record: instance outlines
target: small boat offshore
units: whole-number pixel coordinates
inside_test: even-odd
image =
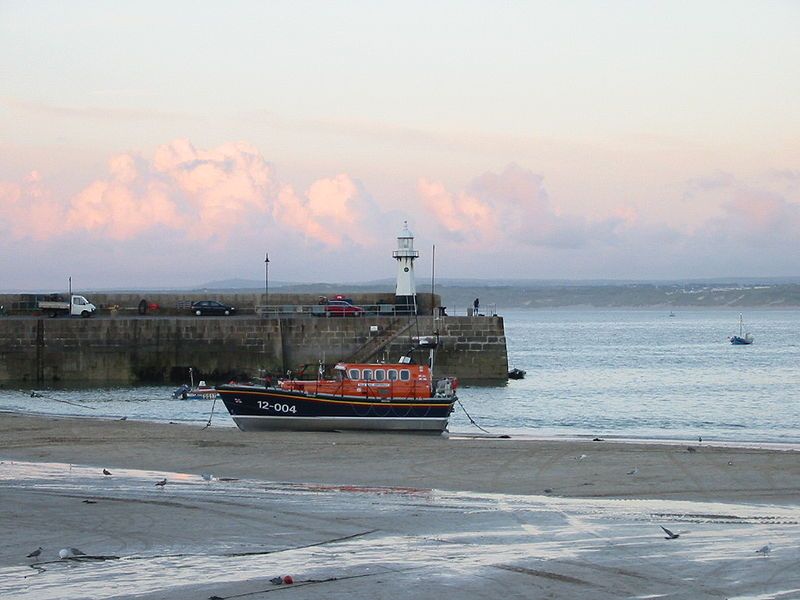
[[[729,338],[731,344],[736,345],[751,345],[754,341],[754,337],[749,333],[744,333],[743,317],[740,312],[739,326],[739,335],[734,335]]]

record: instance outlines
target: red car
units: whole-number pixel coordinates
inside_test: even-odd
[[[353,305],[347,301],[339,300],[332,300],[327,302],[324,308],[327,316],[360,316],[365,312],[363,308]]]

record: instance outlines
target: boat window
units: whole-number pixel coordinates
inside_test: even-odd
[[[393,369],[389,369],[387,373],[387,378],[392,381],[397,380],[398,376],[397,370]]]
[[[360,379],[360,371],[357,369],[350,369],[349,371],[349,375],[350,379],[356,380]]]
[[[410,380],[410,371],[406,369],[404,369],[400,371],[400,379],[404,381],[406,381]]]
[[[371,380],[373,379],[372,375],[372,370],[368,369],[364,369],[363,372],[363,379],[367,381]]]
[[[385,378],[385,371],[381,369],[376,369],[375,372],[375,380],[378,381],[383,381]]]

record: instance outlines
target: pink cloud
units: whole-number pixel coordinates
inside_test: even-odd
[[[0,231],[4,230],[12,239],[30,238],[37,240],[43,240],[48,238],[52,232],[63,226],[64,210],[54,199],[52,194],[37,171],[31,171],[22,183],[0,182]]]
[[[376,240],[373,225],[380,211],[360,184],[345,173],[331,178],[321,179],[311,185],[304,197],[299,197],[291,187],[286,186],[281,190],[274,208],[274,216],[277,221],[290,226],[302,233],[307,237],[331,246],[340,246],[347,242],[365,246],[373,244]]]
[[[732,179],[720,191],[726,199],[722,202],[720,213],[705,223],[698,231],[698,235],[711,236],[718,239],[736,240],[746,242],[754,246],[767,245],[789,241],[795,244],[798,238],[797,233],[800,229],[800,204],[781,195],[764,189],[755,188]]]
[[[172,230],[192,240],[211,240],[221,244],[232,237],[265,232],[272,227],[299,234],[322,245],[336,247],[346,243],[366,245],[374,242],[373,223],[380,211],[358,181],[345,174],[314,181],[305,194],[296,193],[292,186],[279,182],[274,167],[251,145],[243,142],[227,143],[213,149],[197,149],[187,140],[180,139],[158,147],[151,161],[136,153],[122,154],[109,159],[106,175],[88,184],[72,198],[59,198],[35,174],[23,183],[0,182],[0,211],[11,237],[45,239],[83,231],[99,239],[130,240],[160,229]]]
[[[532,246],[577,247],[584,245],[589,239],[588,234],[595,225],[586,221],[583,217],[564,215],[551,202],[540,175],[512,164],[501,173],[487,173],[476,178],[462,191],[456,193],[450,192],[440,183],[422,179],[418,185],[418,191],[425,207],[436,217],[438,227],[455,240],[465,242],[475,241],[510,246],[521,243]],[[601,229],[613,231],[622,220],[616,216],[602,223]]]

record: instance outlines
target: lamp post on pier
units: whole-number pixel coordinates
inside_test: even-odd
[[[264,260],[265,266],[265,305],[268,306],[269,304],[269,299],[268,276],[268,269],[270,261],[268,255],[268,251],[265,255],[265,262]]]

